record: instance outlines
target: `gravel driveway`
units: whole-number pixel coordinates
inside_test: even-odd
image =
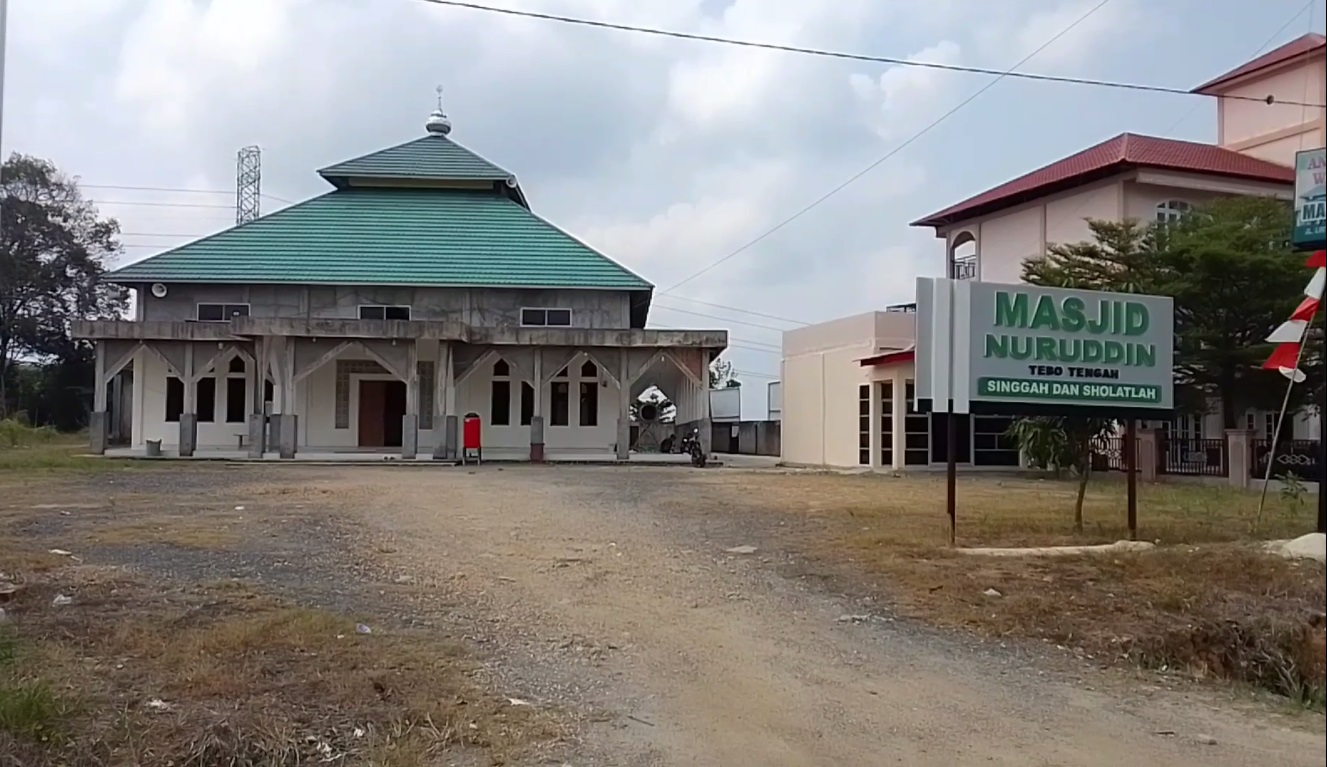
[[[513,699],[566,712],[583,721],[581,741],[558,744],[555,762],[580,767],[836,767],[996,765],[1078,767],[1133,765],[1322,767],[1324,744],[1319,715],[1278,716],[1261,705],[1235,706],[1229,694],[1187,688],[1169,690],[1032,648],[962,638],[892,617],[888,609],[833,593],[842,583],[815,573],[786,548],[796,522],[761,501],[758,482],[741,507],[719,501],[713,486],[729,469],[522,466],[451,469],[391,467],[175,467],[169,472],[127,472],[56,487],[62,506],[9,529],[59,545],[90,530],[118,543],[87,544],[89,562],[126,563],[173,578],[256,580],[293,597],[378,621],[411,625],[466,642],[484,660],[480,682]],[[31,516],[40,489],[11,491],[6,507]],[[151,511],[150,526],[118,528]],[[244,533],[234,540],[214,535],[223,528]],[[171,545],[171,537],[188,533],[190,546]]]
[[[780,514],[717,507],[706,495],[706,472],[670,468],[484,467],[468,471],[409,471],[367,468],[342,473],[349,513],[391,542],[380,564],[395,581],[414,583],[415,611],[445,601],[449,621],[465,626],[468,639],[487,649],[494,684],[535,703],[592,713],[580,765],[711,765],[724,767],[1038,765],[1322,765],[1323,735],[1275,722],[1266,711],[1240,711],[1214,694],[1122,686],[1089,669],[1049,661],[1034,652],[951,637],[829,594],[819,579],[788,577],[797,567],[778,547]]]

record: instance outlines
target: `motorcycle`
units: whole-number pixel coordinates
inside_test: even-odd
[[[684,436],[680,444],[680,452],[689,454],[691,458],[691,462],[694,467],[701,468],[705,466],[707,461],[707,457],[699,439],[699,428],[693,428],[688,434]]]

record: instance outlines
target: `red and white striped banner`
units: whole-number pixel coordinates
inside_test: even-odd
[[[1302,350],[1303,338],[1321,303],[1327,278],[1327,251],[1316,251],[1307,259],[1306,266],[1315,270],[1304,292],[1305,297],[1287,320],[1268,336],[1267,341],[1277,345],[1262,367],[1271,370],[1277,370],[1295,383],[1304,382],[1305,375],[1299,366]]]

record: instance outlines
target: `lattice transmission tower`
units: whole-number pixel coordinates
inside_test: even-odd
[[[240,148],[237,155],[236,190],[236,225],[242,224],[260,217],[261,179],[261,150],[257,145]]]

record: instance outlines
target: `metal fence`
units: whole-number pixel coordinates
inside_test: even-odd
[[[1093,444],[1091,463],[1091,468],[1093,472],[1116,471],[1126,471],[1126,466],[1124,452],[1125,441],[1123,437],[1109,437],[1095,440]]]
[[[1317,440],[1294,440],[1282,439],[1276,449],[1272,473],[1273,479],[1283,479],[1290,474],[1300,479],[1315,481],[1319,477],[1320,445]],[[1249,463],[1251,479],[1261,479],[1266,476],[1268,459],[1272,452],[1272,439],[1258,439],[1252,441],[1252,459]]]
[[[1159,474],[1198,476],[1227,477],[1229,472],[1228,451],[1227,439],[1177,438],[1158,433],[1157,437],[1158,451],[1158,464],[1157,469]]]

